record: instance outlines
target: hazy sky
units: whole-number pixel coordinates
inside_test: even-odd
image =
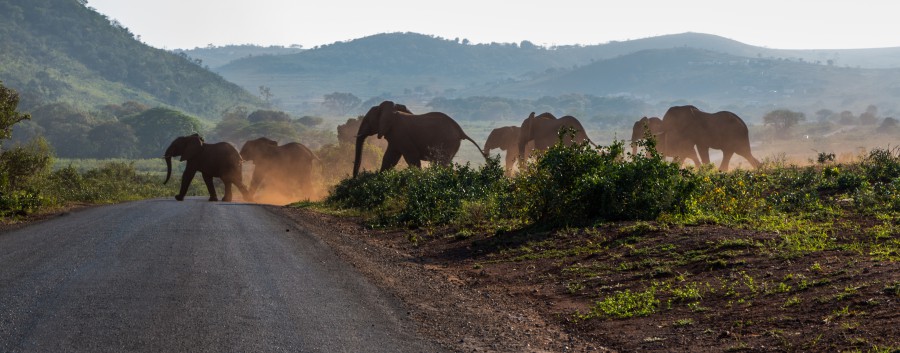
[[[344,0],[311,1],[307,0],[88,0],[88,5],[127,27],[144,42],[155,47],[170,49],[235,44],[283,45],[299,44],[306,48],[387,32],[414,32],[448,38],[466,38],[475,43],[531,41],[541,45],[595,44],[687,32],[715,34],[748,44],[781,49],[818,49],[900,47],[900,13],[893,11],[897,4],[888,0],[740,0],[539,0],[500,1],[492,0],[457,0],[440,2],[417,0],[350,1]]]

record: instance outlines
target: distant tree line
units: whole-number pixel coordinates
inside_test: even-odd
[[[264,136],[280,141],[307,141],[315,146],[330,142],[335,139],[333,135],[311,129],[322,123],[322,118],[307,116],[293,118],[285,112],[270,110],[257,110],[250,112],[246,107],[238,106],[226,110],[217,124],[213,126],[183,112],[163,107],[151,108],[140,103],[129,101],[120,105],[114,104],[102,106],[92,111],[83,110],[67,103],[53,103],[40,106],[30,111],[31,119],[17,123],[11,134],[12,143],[22,144],[39,137],[47,140],[56,157],[71,158],[150,158],[159,157],[170,142],[176,137],[200,132],[208,141],[228,141],[239,147],[244,141]]]
[[[571,115],[590,123],[602,125],[618,125],[628,122],[632,122],[644,115],[647,111],[655,108],[643,101],[627,97],[602,97],[580,94],[569,94],[554,97],[548,96],[536,99],[518,99],[495,97],[483,97],[452,98],[438,97],[433,99],[426,105],[433,110],[444,112],[459,120],[521,120],[527,117],[530,112],[542,113],[549,112],[557,116]]]
[[[121,105],[105,105],[94,111],[85,111],[67,103],[54,103],[40,106],[30,111],[32,119],[18,124],[13,130],[11,141],[21,144],[39,137],[46,139],[57,157],[70,158],[147,158],[158,157],[169,143],[176,137],[203,130],[203,123],[198,119],[175,110],[160,107],[151,108],[136,102],[127,102]]]

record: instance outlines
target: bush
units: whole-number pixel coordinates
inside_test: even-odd
[[[385,224],[405,225],[414,227],[449,223],[457,219],[459,214],[470,211],[473,204],[478,204],[479,212],[488,213],[485,218],[494,218],[499,216],[503,198],[499,195],[504,193],[508,180],[503,175],[504,171],[498,159],[492,159],[482,168],[473,168],[469,165],[435,166],[426,169],[410,168],[402,170],[391,170],[377,173],[367,172],[360,173],[357,178],[345,179],[336,185],[326,201],[342,207],[374,211]],[[462,206],[467,205],[468,210]]]
[[[0,152],[0,217],[25,215],[34,211],[45,205],[47,201],[41,194],[41,183],[49,171],[52,160],[50,148],[43,139],[37,139],[24,146],[19,146]]]
[[[586,143],[569,146],[558,144],[552,147],[535,162],[527,166],[513,181],[515,205],[530,222],[545,224],[554,226],[585,223],[600,220],[652,220],[664,212],[684,212],[697,186],[696,177],[689,171],[680,169],[677,164],[668,162],[656,153],[636,155],[626,160],[624,153],[624,142],[618,141],[597,151]]]

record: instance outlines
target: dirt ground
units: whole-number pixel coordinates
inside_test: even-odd
[[[627,224],[606,225],[599,228],[501,234],[461,232],[457,229],[384,231],[367,229],[358,218],[333,216],[302,209],[272,207],[300,224],[309,228],[363,273],[406,303],[422,334],[437,340],[450,349],[462,352],[510,352],[677,351],[702,352],[825,351],[898,352],[900,345],[900,265],[896,261],[877,261],[859,251],[824,251],[792,256],[771,253],[764,244],[774,241],[778,234],[705,225],[660,230]],[[650,284],[657,288],[658,308],[652,315],[627,318],[598,317],[580,320],[578,314],[590,313],[595,303],[617,291],[638,292]],[[678,296],[686,288],[696,288],[696,295]]]

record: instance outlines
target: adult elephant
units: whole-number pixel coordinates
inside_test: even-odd
[[[193,178],[199,170],[210,194],[209,201],[218,201],[217,195],[213,182],[214,177],[221,179],[224,184],[224,195],[221,201],[232,201],[231,185],[236,186],[241,192],[245,200],[252,201],[252,197],[242,182],[242,160],[240,154],[231,144],[224,142],[208,144],[197,134],[188,136],[182,136],[175,139],[166,150],[164,156],[167,167],[167,175],[164,184],[168,182],[171,176],[172,166],[172,157],[180,156],[180,161],[186,161],[186,167],[183,173],[179,195],[175,196],[176,200],[182,201]]]
[[[366,137],[377,134],[378,139],[384,137],[388,144],[382,160],[381,171],[393,168],[402,157],[409,166],[421,167],[421,161],[428,161],[443,165],[449,165],[452,159],[458,151],[462,140],[469,140],[482,152],[481,147],[473,140],[465,134],[461,127],[451,118],[442,112],[432,112],[419,115],[413,114],[403,106],[390,101],[384,101],[380,105],[372,107],[363,118],[356,136],[355,157],[353,169],[353,177],[357,176],[361,160],[361,153]]]
[[[661,140],[661,144],[665,150],[680,153],[686,153],[696,147],[696,151],[693,158],[705,164],[710,162],[709,153],[709,148],[722,150],[723,158],[719,170],[727,171],[732,154],[737,154],[745,158],[755,169],[761,164],[751,153],[748,128],[742,119],[732,112],[724,111],[713,113],[707,113],[691,105],[685,106],[674,106],[668,109],[662,120],[662,128],[664,136]]]
[[[519,154],[517,147],[521,129],[519,126],[507,126],[493,129],[489,135],[484,145],[484,153],[489,155],[491,150],[495,149],[499,149],[506,152],[505,163],[507,174],[510,174],[515,163],[518,160]],[[530,152],[534,147],[533,141],[526,144],[525,154],[527,154],[523,157],[527,159]]]
[[[312,192],[313,165],[318,159],[310,149],[300,143],[292,142],[279,146],[278,142],[265,137],[262,137],[245,142],[240,151],[240,155],[247,161],[253,161],[254,169],[249,190],[250,194],[255,196],[261,184],[267,180],[267,184],[273,186],[274,191],[282,195],[291,196],[295,194],[308,195]]]
[[[631,143],[632,151],[632,155],[636,155],[638,146],[637,141],[644,139],[648,136],[644,134],[648,133],[656,139],[656,149],[659,154],[664,157],[673,157],[677,163],[685,159],[691,159],[695,165],[700,165],[700,161],[693,146],[688,149],[681,150],[677,150],[672,146],[667,146],[666,134],[663,133],[663,128],[662,119],[655,117],[644,117],[633,124]]]
[[[518,141],[518,155],[524,158],[526,150],[526,146],[529,142],[533,142],[534,146],[534,150],[546,150],[559,141],[559,131],[563,128],[571,128],[575,130],[574,137],[568,134],[564,136],[563,143],[566,145],[570,145],[576,142],[590,142],[583,126],[575,117],[567,116],[558,119],[550,113],[546,112],[536,116],[534,112],[531,112],[528,118],[524,120],[520,127],[520,133]]]

